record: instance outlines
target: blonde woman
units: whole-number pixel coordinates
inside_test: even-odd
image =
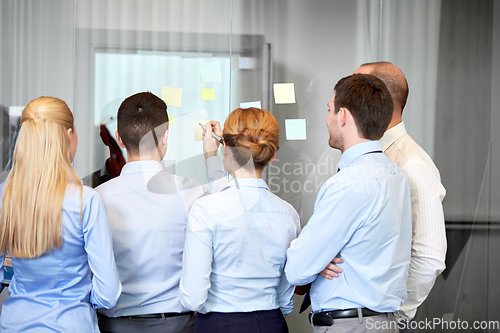
[[[14,273],[9,289],[9,296],[3,304],[0,321],[2,332],[99,332],[95,308],[110,308],[115,305],[121,292],[121,285],[117,276],[105,206],[99,193],[83,185],[71,165],[76,152],[77,138],[72,114],[65,102],[54,97],[39,97],[28,104],[22,114],[19,133],[13,156],[12,167],[6,182],[0,186],[1,201],[0,222],[0,263],[4,262],[4,254],[11,254]]]
[[[262,178],[264,167],[275,159],[279,140],[279,126],[275,118],[266,110],[250,108],[236,110],[229,114],[224,125],[224,132],[220,133],[220,125],[216,122],[207,123],[204,138],[204,147],[210,181],[216,178],[219,184],[225,182],[220,192],[198,199],[193,205],[189,214],[183,260],[183,269],[180,286],[182,304],[192,310],[197,312],[194,333],[285,333],[289,331],[283,316],[292,311],[293,286],[286,280],[283,269],[286,262],[286,252],[291,242],[301,232],[298,214],[291,205],[270,192],[268,186]],[[223,177],[213,176],[209,164],[220,164],[214,168],[221,170],[220,161],[214,154],[219,143],[211,137],[212,129],[224,140],[224,167],[233,178],[230,182]]]

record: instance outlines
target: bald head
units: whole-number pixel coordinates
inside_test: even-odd
[[[388,89],[392,97],[394,106],[394,116],[399,116],[400,118],[405,106],[409,91],[407,82],[401,70],[390,62],[374,62],[364,64],[353,73],[356,74],[370,74],[377,77],[383,81]]]

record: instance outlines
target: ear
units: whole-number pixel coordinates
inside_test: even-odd
[[[168,136],[169,132],[170,131],[166,130],[161,139],[161,144],[165,147],[167,147],[168,140]]]
[[[341,107],[339,110],[337,117],[338,124],[340,128],[345,126],[347,121],[347,112],[349,112],[347,108]]]
[[[227,146],[225,141],[223,141],[223,146],[222,153],[223,151],[223,156],[228,156],[230,151],[230,148]]]
[[[268,163],[272,163],[275,159],[276,157],[276,153],[275,153],[268,162]]]
[[[125,145],[124,145],[121,137],[118,132],[118,130],[116,130],[115,135],[116,138],[119,146],[122,148],[126,149]]]
[[[71,139],[71,138],[74,133],[72,128],[68,128],[67,130],[67,134],[70,141]]]

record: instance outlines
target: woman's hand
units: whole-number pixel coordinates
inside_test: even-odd
[[[216,139],[212,137],[212,132],[213,132],[222,138],[222,132],[219,121],[210,121],[205,124],[206,130],[202,132],[203,138],[203,148],[205,159],[207,159],[210,157],[217,156],[217,151],[220,144]]]

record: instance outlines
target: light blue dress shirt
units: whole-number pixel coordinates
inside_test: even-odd
[[[344,152],[339,162],[340,170],[323,185],[317,197],[313,215],[299,237],[291,245],[285,270],[288,281],[299,286],[313,282],[310,293],[313,312],[364,307],[379,312],[392,312],[398,310],[406,299],[406,283],[410,260],[412,228],[411,223],[411,209],[409,183],[401,170],[382,152],[379,141],[370,141],[355,145]],[[339,266],[344,270],[338,277],[328,280],[319,274],[336,255],[342,258],[345,262]]]
[[[209,193],[198,180],[180,177],[162,170],[162,165],[155,160],[128,162],[123,168],[119,177],[114,178],[96,188],[103,198],[107,207],[109,220],[113,239],[113,245],[119,277],[123,285],[123,290],[116,306],[111,310],[102,309],[98,311],[109,317],[162,313],[178,313],[190,311],[180,304],[179,288],[182,266],[182,258],[188,214],[194,201]]]
[[[116,269],[111,242],[111,236],[108,224],[105,205],[100,195],[91,188],[83,186],[83,195],[82,219],[80,222],[80,192],[69,184],[62,208],[63,228],[63,243],[60,249],[54,248],[51,252],[32,259],[12,258],[14,274],[9,287],[9,296],[3,304],[1,315],[1,332],[83,332],[99,332],[95,308],[114,307],[121,291],[121,286]],[[4,183],[0,190],[3,196]],[[3,255],[0,260],[3,264]]]
[[[215,312],[247,312],[280,308],[285,315],[293,310],[292,300],[294,287],[286,280],[283,269],[286,261],[286,251],[291,241],[297,237],[300,232],[300,223],[298,214],[291,205],[271,193],[263,180],[255,178],[239,178],[230,182],[219,192],[200,199],[194,203],[189,216],[184,255],[184,263],[181,281],[181,301],[188,308],[202,313]]]

